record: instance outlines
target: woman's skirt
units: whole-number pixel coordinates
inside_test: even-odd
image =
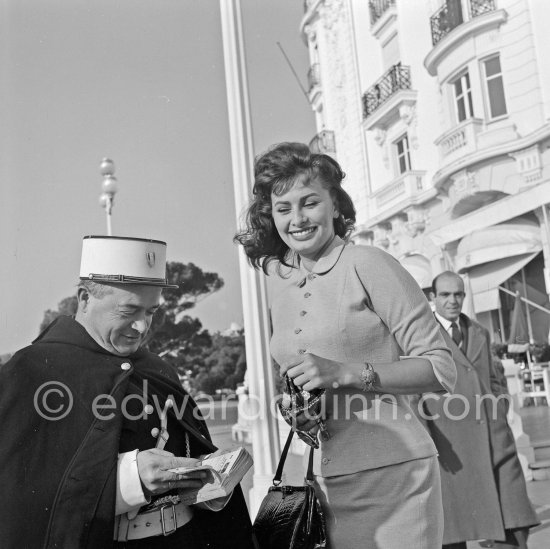
[[[329,549],[438,549],[442,546],[443,530],[443,513],[438,458],[433,456],[351,474],[332,477],[316,477],[316,491],[326,516]]]

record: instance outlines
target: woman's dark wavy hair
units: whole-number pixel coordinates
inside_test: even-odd
[[[342,189],[341,184],[345,175],[338,163],[328,155],[312,153],[306,144],[286,142],[275,145],[255,159],[253,197],[246,213],[245,227],[235,235],[234,241],[242,245],[250,263],[256,269],[262,268],[266,275],[270,263],[274,260],[288,267],[292,266],[292,252],[279,236],[272,217],[272,193],[279,196],[289,191],[298,180],[306,185],[313,181],[317,180],[329,191],[335,202],[340,216],[334,220],[335,233],[345,239],[353,230],[356,218],[354,205],[349,195]]]

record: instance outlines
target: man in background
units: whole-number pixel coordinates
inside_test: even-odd
[[[457,383],[453,395],[425,395],[424,410],[430,432],[439,452],[444,513],[444,549],[466,549],[466,540],[495,539],[494,547],[518,547],[526,549],[529,528],[539,522],[528,498],[525,481],[518,457],[513,435],[506,418],[506,399],[496,399],[503,391],[502,374],[495,369],[491,354],[489,332],[462,312],[465,295],[463,280],[455,273],[446,270],[433,280],[431,298],[435,305],[435,315],[441,326],[457,368]]]

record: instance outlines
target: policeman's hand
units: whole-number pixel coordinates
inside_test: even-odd
[[[207,473],[203,471],[175,474],[167,470],[180,467],[185,467],[189,468],[198,466],[198,459],[180,457],[176,457],[171,453],[167,451],[154,448],[148,450],[140,451],[137,455],[137,463],[139,475],[146,495],[159,495],[174,489],[183,489],[198,488],[202,486],[203,482],[207,475]]]

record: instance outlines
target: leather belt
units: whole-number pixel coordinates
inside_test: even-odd
[[[188,523],[192,518],[193,514],[190,507],[180,502],[176,505],[169,503],[139,514],[132,520],[128,519],[126,513],[115,517],[114,541],[124,541],[147,538],[148,537],[162,535],[166,536],[176,531],[176,529]]]

